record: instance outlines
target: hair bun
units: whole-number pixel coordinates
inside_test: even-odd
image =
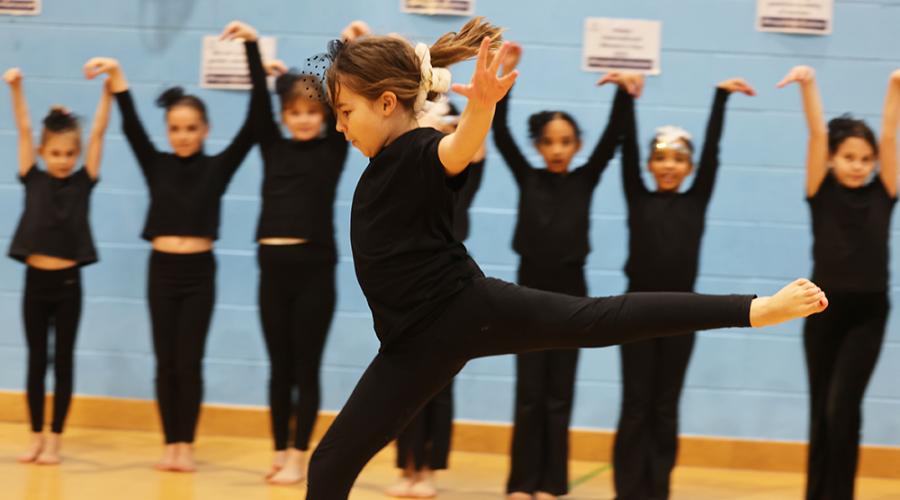
[[[292,68],[291,70],[278,76],[275,80],[275,91],[279,96],[283,96],[291,92],[295,83],[300,78],[296,71]]]
[[[46,129],[52,132],[59,132],[72,129],[77,128],[77,118],[63,106],[57,105],[53,105],[42,123]]]
[[[185,93],[183,88],[179,86],[175,86],[166,90],[159,95],[155,101],[157,106],[163,108],[168,108],[172,106],[184,97]]]

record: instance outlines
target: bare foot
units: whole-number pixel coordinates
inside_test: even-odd
[[[266,481],[272,477],[283,468],[287,458],[287,452],[283,450],[275,452],[270,470],[265,476]]]
[[[521,492],[512,492],[507,495],[507,500],[532,500],[533,498],[532,494]]]
[[[385,494],[392,497],[403,498],[412,498],[411,491],[414,481],[411,477],[402,477],[394,484],[385,489]]]
[[[58,465],[61,461],[60,455],[61,441],[61,435],[57,433],[52,433],[48,435],[43,448],[35,463],[42,465]]]
[[[18,461],[22,463],[30,463],[35,462],[43,450],[44,444],[44,437],[42,433],[32,433],[30,442],[26,452],[18,457]]]
[[[275,474],[268,480],[270,484],[284,485],[295,484],[301,482],[306,478],[307,459],[307,452],[295,449],[291,449],[287,451],[286,460],[282,469]]]
[[[437,489],[431,476],[425,478],[420,478],[413,483],[409,492],[411,497],[416,498],[433,498],[437,496]]]
[[[164,452],[162,458],[155,464],[154,468],[161,471],[172,471],[174,470],[177,453],[177,445],[173,444],[167,444],[164,448]]]
[[[196,464],[194,458],[193,447],[191,443],[176,443],[176,454],[174,463],[171,470],[178,472],[196,472]]]
[[[557,500],[558,498],[557,496],[549,493],[538,491],[540,492],[536,492],[534,496],[535,500]]]
[[[751,327],[764,327],[807,316],[824,311],[828,305],[828,301],[823,291],[808,279],[798,279],[784,287],[772,296],[754,299],[751,304],[750,317]]]

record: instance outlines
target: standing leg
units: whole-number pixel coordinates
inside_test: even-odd
[[[427,414],[428,420],[427,424],[430,444],[426,460],[423,465],[433,470],[444,470],[448,468],[448,461],[452,437],[454,404],[453,397],[453,381],[451,380],[430,402]]]
[[[532,494],[537,491],[542,481],[547,457],[546,411],[548,362],[550,355],[548,351],[537,351],[516,355],[516,395],[510,472],[507,483],[507,493],[523,493]]]
[[[178,382],[178,406],[177,443],[193,444],[200,411],[203,391],[202,364],[206,342],[215,300],[215,260],[211,253],[191,255],[190,262],[191,274],[185,276],[189,281],[185,290],[178,319],[175,369]],[[182,270],[187,273],[187,269]]]
[[[34,462],[42,450],[44,443],[42,434],[44,421],[45,381],[48,359],[48,342],[50,318],[52,314],[52,304],[43,298],[40,276],[41,271],[29,267],[26,272],[26,281],[22,307],[26,341],[28,349],[28,363],[26,383],[26,392],[29,411],[31,429],[33,434],[29,448],[18,460],[22,462]]]
[[[622,381],[622,400],[618,425],[614,443],[613,472],[617,500],[636,500],[649,498],[649,467],[652,444],[651,425],[651,414],[656,366],[655,347],[656,339],[622,344],[620,350]]]
[[[346,499],[356,478],[370,458],[394,438],[420,410],[426,402],[441,390],[464,365],[464,361],[453,358],[445,349],[446,344],[425,333],[403,345],[396,345],[388,352],[379,353],[365,372],[336,419],[316,449],[310,464],[307,500],[341,500]]]
[[[158,468],[166,469],[170,468],[174,460],[173,449],[168,449],[177,442],[177,424],[178,420],[177,395],[177,382],[175,368],[175,340],[177,333],[177,320],[180,309],[177,286],[177,270],[172,269],[171,260],[177,256],[155,252],[151,253],[148,277],[148,302],[151,318],[154,351],[156,360],[156,394],[167,450],[166,457],[158,464]]]
[[[648,480],[650,499],[665,500],[669,498],[670,486],[670,476],[676,462],[678,446],[679,403],[689,362],[695,341],[695,333],[688,333],[684,335],[653,340],[657,347],[655,357],[657,359],[653,395],[651,439],[653,445],[649,452],[649,476]]]
[[[838,353],[845,330],[849,325],[845,319],[849,311],[845,307],[843,297],[836,296],[831,299],[830,308],[821,314],[807,318],[804,327],[804,343],[810,398],[810,418],[806,494],[807,500],[817,500],[825,498],[829,465],[827,442],[829,432],[826,409]]]
[[[828,432],[825,445],[828,459],[828,470],[826,476],[825,498],[832,500],[853,500],[862,420],[862,403],[866,388],[876,365],[884,338],[888,309],[886,294],[860,294],[860,298],[854,300],[855,324],[849,329],[839,349],[825,409]]]
[[[54,405],[50,436],[46,440],[44,449],[36,461],[41,464],[60,464],[61,436],[72,397],[74,370],[74,348],[82,304],[82,294],[79,268],[73,268],[54,272],[58,288],[55,314],[54,371]]]
[[[336,298],[334,279],[334,266],[317,262],[298,262],[298,291],[291,306],[290,326],[288,331],[292,366],[292,382],[298,388],[299,396],[296,412],[296,432],[292,448],[288,450],[284,467],[270,479],[277,484],[289,484],[298,482],[305,478],[308,460],[307,452],[311,435],[317,418],[320,401],[320,371],[322,354],[334,311]]]
[[[62,298],[57,308],[55,326],[55,347],[54,368],[55,374],[54,397],[54,410],[52,424],[52,432],[58,434],[62,433],[72,397],[74,382],[74,352],[76,339],[82,308],[82,292],[79,269],[73,269],[68,275],[63,283]]]
[[[289,436],[289,422],[291,410],[292,374],[292,353],[290,349],[289,334],[291,312],[290,299],[285,290],[285,281],[293,281],[299,278],[287,269],[283,269],[277,253],[280,249],[260,244],[259,251],[260,282],[259,287],[259,308],[264,338],[270,362],[270,376],[268,388],[272,433],[276,452],[286,452]],[[283,466],[283,455],[281,462],[273,464],[272,475]]]
[[[547,396],[545,400],[546,423],[545,430],[546,437],[545,464],[542,481],[536,490],[556,496],[568,494],[569,429],[575,389],[575,380],[579,353],[577,349],[547,351],[548,359],[546,375],[547,381]]]

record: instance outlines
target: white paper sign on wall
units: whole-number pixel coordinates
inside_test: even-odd
[[[200,86],[204,88],[225,89],[251,89],[251,84],[249,72],[247,65],[246,53],[243,42],[230,40],[223,41],[216,35],[208,35],[203,38],[201,64]],[[273,59],[276,55],[276,39],[272,37],[261,37],[258,42],[263,61]]]
[[[475,7],[475,0],[401,0],[401,11],[405,13],[432,15],[450,15],[469,16],[474,15]]]
[[[582,66],[585,71],[626,71],[654,75],[661,74],[661,37],[662,25],[660,21],[648,20],[605,18],[586,18],[584,26],[583,51],[583,61]]]
[[[757,0],[757,27],[758,31],[822,35],[831,34],[833,25],[834,0]]]
[[[0,0],[0,15],[39,15],[41,12],[41,0]]]

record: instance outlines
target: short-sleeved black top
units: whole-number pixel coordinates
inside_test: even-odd
[[[890,221],[897,198],[890,196],[878,175],[871,182],[861,188],[848,188],[840,184],[830,171],[816,193],[808,199],[812,217],[814,270],[813,281],[827,292],[882,292],[888,290]]]
[[[9,251],[9,256],[23,262],[32,254],[39,254],[77,261],[79,265],[87,265],[98,261],[89,222],[90,195],[96,183],[83,167],[66,178],[55,178],[35,165],[19,180],[25,185],[25,205]]]
[[[357,278],[373,314],[376,333],[384,347],[424,326],[441,312],[448,299],[461,290],[474,278],[483,275],[463,246],[453,235],[453,216],[455,192],[466,183],[467,172],[451,178],[447,176],[438,156],[438,145],[443,134],[432,128],[417,128],[397,138],[373,158],[359,180],[353,199],[351,217],[351,242]]]

